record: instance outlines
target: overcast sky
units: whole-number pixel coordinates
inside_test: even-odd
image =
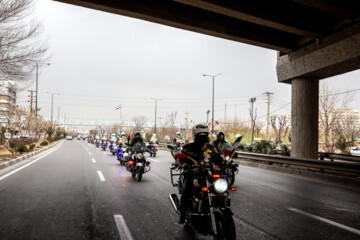
[[[177,122],[184,123],[185,111],[189,111],[189,119],[196,121],[206,121],[206,110],[211,109],[212,79],[201,75],[223,73],[215,79],[215,120],[224,120],[225,102],[227,106],[227,118],[237,116],[247,120],[249,116],[249,98],[256,97],[255,105],[259,117],[266,115],[266,100],[262,92],[274,92],[270,111],[276,110],[290,102],[291,94],[291,85],[278,83],[275,69],[276,65],[276,51],[266,49],[161,25],[127,17],[46,0],[37,0],[35,13],[44,26],[44,35],[48,40],[52,56],[51,65],[43,68],[39,76],[39,105],[42,115],[49,118],[51,110],[51,96],[45,92],[52,92],[62,94],[54,97],[54,115],[57,119],[59,105],[62,113],[66,113],[68,118],[119,119],[120,112],[113,109],[121,103],[124,120],[131,120],[134,116],[145,115],[149,121],[154,121],[154,101],[150,98],[162,98],[158,103],[158,117],[166,118],[166,112],[177,111],[178,115]],[[360,88],[360,70],[328,79],[329,85],[339,91]],[[18,100],[19,104],[27,104],[27,93],[21,93]],[[275,113],[285,114],[290,113],[290,105],[287,105]],[[359,92],[355,92],[357,97],[350,107],[360,107]],[[32,89],[35,89],[35,74]]]

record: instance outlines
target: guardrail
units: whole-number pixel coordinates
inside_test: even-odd
[[[320,169],[320,171],[328,170],[337,172],[350,173],[360,175],[360,163],[340,162],[329,161],[309,159],[303,158],[295,158],[283,156],[251,153],[240,152],[236,152],[238,158],[242,158],[251,160],[260,161],[271,163],[275,163],[291,165],[296,166]]]

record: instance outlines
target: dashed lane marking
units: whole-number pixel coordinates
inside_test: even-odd
[[[89,151],[89,155],[92,155],[91,151],[90,153]]]
[[[288,208],[288,210],[292,211],[305,216],[321,221],[333,226],[340,228],[341,228],[350,232],[354,233],[358,235],[360,235],[360,230],[355,229],[344,225],[330,220],[326,219],[322,217],[311,214],[295,208]]]
[[[118,231],[119,231],[120,237],[121,240],[133,240],[133,238],[131,234],[130,230],[129,230],[124,218],[122,215],[114,215],[114,217]]]
[[[98,175],[100,179],[100,181],[105,181],[105,179],[101,171],[97,171]]]
[[[96,163],[96,161],[93,157],[92,159],[92,162],[95,163]]]

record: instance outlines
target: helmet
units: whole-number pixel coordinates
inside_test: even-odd
[[[205,124],[199,123],[200,124],[196,124],[193,128],[192,131],[193,139],[194,139],[198,136],[208,136],[209,132],[209,128]]]
[[[224,141],[225,139],[225,134],[223,132],[219,132],[217,135],[217,140],[220,141]],[[220,140],[220,137],[223,136],[223,139]]]
[[[139,137],[140,138],[141,137],[140,132],[135,132],[134,134],[134,138]]]
[[[121,135],[121,137],[126,135],[125,132],[121,132],[120,137]]]

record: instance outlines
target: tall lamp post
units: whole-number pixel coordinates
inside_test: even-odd
[[[212,77],[213,84],[212,93],[212,133],[214,130],[214,81],[215,77],[220,75],[223,73],[219,73],[215,75],[211,75],[203,74],[204,77]]]
[[[45,92],[52,95],[51,108],[51,121],[53,124],[53,105],[54,95],[61,95],[57,93],[47,92]]]

